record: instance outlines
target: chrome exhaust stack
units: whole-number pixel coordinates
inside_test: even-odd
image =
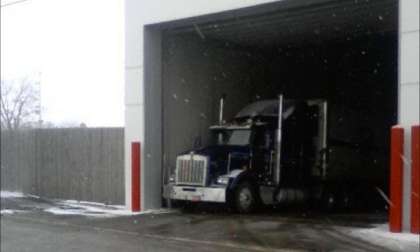
[[[281,94],[278,99],[279,99],[278,114],[278,124],[276,140],[276,164],[274,174],[274,182],[277,186],[278,185],[280,184],[281,176],[281,150],[282,130],[282,125],[283,105],[283,95]]]
[[[224,106],[225,94],[223,94],[220,99],[219,112],[219,125],[222,126],[224,124],[223,119]],[[223,143],[223,135],[224,134],[220,133],[218,135],[218,142],[219,144]]]
[[[326,179],[327,171],[327,136],[328,132],[327,130],[328,106],[327,101],[323,101],[321,106],[321,130],[320,134],[321,138],[321,146],[322,150],[324,150],[322,154],[322,179]]]
[[[224,104],[225,96],[224,93],[220,99],[219,112],[219,125],[223,125],[223,120]]]

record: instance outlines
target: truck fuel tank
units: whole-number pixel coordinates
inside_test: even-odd
[[[279,190],[275,196],[275,204],[289,205],[300,204],[304,203],[307,199],[307,194],[303,189],[295,188],[284,188]]]

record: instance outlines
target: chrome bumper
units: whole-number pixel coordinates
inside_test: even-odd
[[[164,198],[168,199],[181,200],[201,202],[218,202],[222,203],[226,202],[226,187],[203,187],[181,186],[177,186],[173,184],[169,184],[164,186],[163,194]]]

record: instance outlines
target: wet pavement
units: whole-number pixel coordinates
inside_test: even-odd
[[[119,251],[281,251],[418,251],[418,243],[391,244],[387,243],[372,243],[350,234],[351,230],[371,227],[375,224],[383,223],[387,220],[385,214],[364,214],[360,213],[348,214],[333,214],[301,212],[294,210],[280,210],[266,209],[252,215],[240,215],[228,212],[222,207],[204,206],[188,211],[176,211],[168,213],[110,217],[102,218],[98,217],[74,215],[56,215],[43,211],[49,207],[54,206],[57,202],[36,198],[1,198],[1,209],[15,209],[13,214],[7,213],[1,215],[1,251]]]

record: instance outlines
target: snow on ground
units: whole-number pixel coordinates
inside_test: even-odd
[[[1,215],[8,215],[12,214],[25,212],[26,211],[11,209],[1,209],[0,212]]]
[[[380,224],[376,225],[372,228],[353,228],[349,230],[349,234],[358,238],[368,241],[372,243],[391,248],[397,248],[401,250],[408,246],[416,247],[420,247],[420,235],[416,234],[408,233],[391,233],[389,230],[389,224],[388,223],[384,224]]]
[[[117,205],[106,205],[101,203],[93,202],[82,201],[70,200],[64,200],[56,203],[56,206],[50,207],[43,211],[58,215],[80,215],[94,217],[111,217],[124,216],[144,214],[160,214],[172,212],[170,210],[164,209],[153,210],[134,213],[126,209],[125,206]]]
[[[420,238],[418,234],[406,233],[391,233],[389,230],[389,224],[387,223],[385,224],[381,224],[377,225],[373,228],[365,229],[358,229],[351,231],[353,234],[368,238],[373,238],[390,239],[398,241],[406,241],[419,243],[419,238]]]
[[[4,191],[1,191],[0,193],[0,197],[3,198],[21,198],[26,196],[21,192]]]
[[[38,198],[36,199],[40,198],[39,196],[30,194],[23,194],[22,192],[12,191],[0,191],[0,198],[25,198],[23,197]]]
[[[69,200],[49,200],[48,205],[42,205],[44,206],[36,205],[35,209],[40,210],[57,215],[79,215],[93,217],[110,217],[125,216],[145,214],[162,214],[172,212],[171,210],[165,209],[152,210],[134,213],[126,209],[125,206],[119,205],[107,205],[102,203],[94,202],[83,201]],[[34,195],[29,195],[18,192],[5,191],[1,191],[1,198],[7,199],[8,198],[31,198],[38,199],[41,197]],[[23,212],[23,211],[11,209],[2,209],[1,212],[2,215]],[[24,203],[28,206],[28,201]]]
[[[0,213],[1,215],[8,214],[13,214],[14,212],[14,210],[10,209],[1,209]]]

